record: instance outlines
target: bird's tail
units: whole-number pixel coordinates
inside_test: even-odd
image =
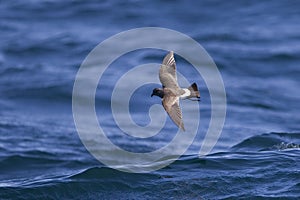
[[[199,99],[200,97],[200,92],[199,91],[196,83],[193,83],[192,85],[188,87],[188,88],[191,93],[191,95],[187,98],[191,98],[194,97]]]

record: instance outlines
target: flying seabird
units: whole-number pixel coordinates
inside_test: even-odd
[[[162,98],[162,104],[164,108],[174,123],[185,132],[184,124],[182,118],[182,114],[181,109],[179,105],[179,99],[188,99],[193,100],[192,98],[197,98],[195,100],[200,101],[200,93],[198,90],[197,84],[193,83],[192,85],[187,88],[180,88],[177,81],[176,69],[176,65],[174,57],[173,50],[166,55],[160,68],[159,75],[160,82],[162,83],[162,88],[154,88],[151,97],[155,95]]]

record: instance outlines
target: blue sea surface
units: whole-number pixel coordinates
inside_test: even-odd
[[[0,1],[0,199],[184,199],[300,199],[300,193],[300,59],[300,1],[295,0],[279,1],[223,1],[219,0],[205,1],[153,1],[137,0],[123,1],[31,0],[27,1]],[[210,96],[205,83],[200,76],[194,77],[193,67],[180,68],[189,64],[175,52],[177,69],[197,83],[201,94],[199,105],[201,113],[201,122],[196,138],[184,155],[170,165],[159,170],[147,173],[126,173],[108,167],[100,162],[89,153],[80,139],[75,126],[72,113],[72,94],[75,78],[81,64],[92,49],[101,42],[117,33],[138,27],[162,27],[179,31],[191,37],[203,46],[215,62],[223,78],[227,100],[227,111],[225,124],[220,138],[211,153],[204,157],[197,156],[211,116],[211,107]],[[133,138],[119,130],[111,114],[111,92],[114,86],[123,73],[137,65],[149,63],[160,63],[167,52],[162,50],[142,49],[124,55],[111,65],[98,88],[95,98],[97,114],[101,125],[113,143],[129,151],[136,152],[148,152],[161,148],[174,137],[176,127],[169,119],[161,133],[148,140]],[[140,126],[145,126],[150,123],[149,108],[155,104],[160,104],[160,100],[150,95],[155,84],[147,84],[135,91],[132,97],[130,111],[133,121]],[[183,113],[184,121],[193,120],[188,113]],[[173,41],[177,47],[185,44],[178,41]],[[198,102],[183,102],[191,106]],[[123,71],[114,66],[123,66]],[[124,42],[121,46],[128,45],[128,41]]]

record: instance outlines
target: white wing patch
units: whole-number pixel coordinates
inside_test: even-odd
[[[191,93],[189,89],[184,88],[183,90],[186,92],[180,96],[180,97],[184,99],[191,95]]]

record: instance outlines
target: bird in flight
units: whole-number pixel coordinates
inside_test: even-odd
[[[151,97],[155,95],[162,98],[162,104],[164,108],[174,123],[185,132],[184,124],[182,118],[182,114],[181,109],[179,103],[179,99],[187,99],[200,101],[200,94],[196,82],[187,88],[180,88],[177,81],[176,69],[176,65],[173,51],[170,51],[165,57],[159,71],[159,79],[162,84],[162,88],[154,88]]]

